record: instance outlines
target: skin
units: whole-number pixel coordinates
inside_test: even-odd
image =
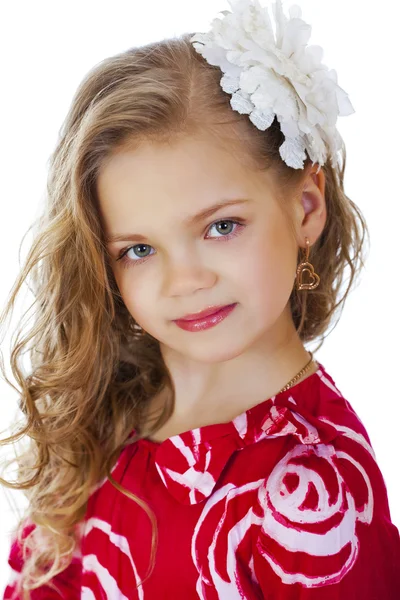
[[[173,415],[153,439],[160,441],[172,435],[200,426],[229,421],[249,408],[274,395],[306,365],[310,358],[295,330],[288,302],[295,280],[298,247],[306,248],[305,237],[313,245],[322,232],[326,221],[325,178],[323,169],[317,175],[318,164],[305,171],[301,187],[293,198],[294,234],[281,207],[272,173],[253,170],[224,144],[204,134],[182,137],[171,143],[144,142],[133,150],[120,151],[105,164],[99,175],[97,187],[101,217],[106,235],[135,232],[146,236],[147,241],[121,241],[108,244],[114,275],[125,305],[139,325],[159,341],[162,354],[174,382],[176,395]],[[239,304],[226,319],[208,330],[197,332],[183,331],[172,320],[202,310],[211,305],[227,305],[235,302]],[[189,227],[181,222],[184,218],[218,202],[237,198],[250,198],[251,202],[223,208],[205,220]],[[125,248],[129,248],[127,268],[117,258]],[[163,393],[148,406],[155,409],[162,405]],[[242,227],[229,223],[222,225],[219,220],[242,220]],[[313,367],[301,379],[308,377],[318,369],[314,362]]]

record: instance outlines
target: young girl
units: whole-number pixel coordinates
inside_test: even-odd
[[[324,338],[337,308],[344,302],[361,265],[367,227],[362,214],[344,192],[345,147],[335,126],[337,117],[354,111],[334,72],[321,65],[320,47],[306,47],[311,32],[296,6],[286,18],[279,0],[273,7],[277,33],[273,33],[268,10],[252,0],[242,0],[214,21],[209,34],[188,35],[135,48],[103,61],[88,74],[75,95],[50,166],[47,205],[30,252],[6,309],[10,311],[24,282],[31,276],[36,308],[34,325],[12,350],[11,363],[21,388],[20,406],[27,424],[5,444],[27,435],[30,444],[18,458],[18,483],[2,480],[2,484],[25,491],[30,504],[13,535],[8,562],[12,570],[3,599],[50,599],[297,600],[394,600],[400,593],[400,539],[390,516],[386,487],[365,428],[325,367],[304,346]],[[17,363],[30,341],[31,372],[27,375]],[[339,292],[346,266],[351,278],[341,298]]]

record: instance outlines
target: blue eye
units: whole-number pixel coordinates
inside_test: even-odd
[[[235,222],[230,220],[222,220],[224,221],[219,221],[215,223],[212,224],[209,229],[211,230],[211,228],[215,226],[219,226],[220,224],[227,225],[225,224],[235,224]],[[227,232],[223,230],[224,235]],[[228,231],[228,235],[229,234],[232,232]],[[229,229],[229,225],[228,225],[228,229]],[[225,235],[224,236],[225,238]]]
[[[147,251],[142,249],[149,249],[153,247],[146,244],[136,244],[136,245],[128,247],[122,250],[119,256],[116,260],[121,262],[123,267],[127,267],[134,266],[139,263],[140,264],[149,258],[150,258],[151,254],[147,254],[144,256],[136,256],[136,258],[129,258],[127,255],[130,250],[137,252],[145,252]],[[232,234],[232,228],[228,225],[228,233],[223,232],[221,236],[216,236],[206,237],[206,239],[215,239],[223,241],[227,241],[239,234],[240,232],[245,226],[243,220],[229,219],[222,219],[211,224],[207,231],[211,230],[212,228],[221,225],[230,224],[237,226]]]
[[[134,249],[135,251],[136,252],[137,252],[139,248],[139,252],[141,251],[140,249],[146,248],[150,248],[150,246],[145,244],[140,244],[133,246],[127,249],[128,252],[130,249]],[[149,255],[145,255],[147,256],[139,256],[137,257],[138,259],[145,258]]]
[[[141,262],[150,256],[149,254],[145,256],[138,256],[134,259],[128,258],[127,254],[130,250],[134,250],[142,248],[151,248],[151,246],[144,244],[138,244],[133,246],[128,247],[122,250],[120,255],[116,260],[121,262],[124,266],[132,266],[132,262],[133,263]]]

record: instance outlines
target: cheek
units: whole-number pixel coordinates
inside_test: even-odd
[[[153,295],[151,289],[149,289],[149,282],[146,282],[144,277],[140,277],[138,273],[133,274],[131,271],[137,267],[132,267],[132,269],[126,269],[126,272],[120,272],[115,277],[118,287],[124,303],[130,313],[137,321],[142,322],[146,321],[146,315],[151,308],[151,299]]]
[[[252,305],[261,309],[280,309],[286,305],[293,287],[296,267],[294,254],[295,250],[286,231],[281,228],[262,232],[252,241],[246,252],[246,260],[241,263],[238,268],[240,275],[241,286]]]

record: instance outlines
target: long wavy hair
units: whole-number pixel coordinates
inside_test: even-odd
[[[207,130],[211,135],[231,137],[232,149],[240,147],[255,169],[273,169],[282,194],[282,207],[290,214],[290,200],[306,172],[288,167],[278,153],[284,138],[277,120],[263,133],[247,117],[232,110],[229,95],[220,89],[221,70],[208,64],[189,41],[193,33],[126,50],[97,64],[81,81],[59,134],[59,140],[49,162],[45,209],[30,228],[34,232],[33,240],[0,319],[3,327],[26,280],[34,296],[32,321],[28,326],[21,317],[9,361],[19,389],[8,379],[2,363],[3,378],[19,393],[18,405],[23,414],[18,431],[0,442],[4,445],[27,439],[27,445],[11,462],[17,462],[17,481],[0,478],[2,486],[23,491],[29,503],[17,526],[18,542],[23,545],[25,558],[19,586],[24,599],[30,598],[30,590],[43,586],[70,564],[79,544],[88,498],[100,480],[106,478],[121,492],[143,507],[153,526],[150,566],[143,583],[152,573],[157,542],[156,518],[148,505],[117,482],[110,473],[124,447],[156,432],[172,415],[174,403],[173,382],[160,353],[159,342],[150,335],[139,335],[137,325],[123,302],[113,275],[100,218],[96,184],[99,170],[114,153],[147,140],[162,142],[180,136]],[[302,342],[318,341],[321,348],[334,315],[345,300],[363,265],[364,236],[369,233],[361,211],[344,192],[345,148],[339,165],[334,168],[330,156],[324,166],[327,219],[323,232],[310,250],[310,259],[320,277],[320,286],[312,291],[298,291],[295,286],[289,298],[293,321]],[[170,390],[161,414],[152,426],[145,425],[144,410],[149,402],[162,389]],[[32,369],[25,373],[20,359],[27,351]],[[349,271],[347,286],[341,290],[346,266]],[[21,535],[27,523],[35,525],[25,537]],[[313,164],[307,156],[305,168]],[[299,247],[298,260],[303,258]]]

